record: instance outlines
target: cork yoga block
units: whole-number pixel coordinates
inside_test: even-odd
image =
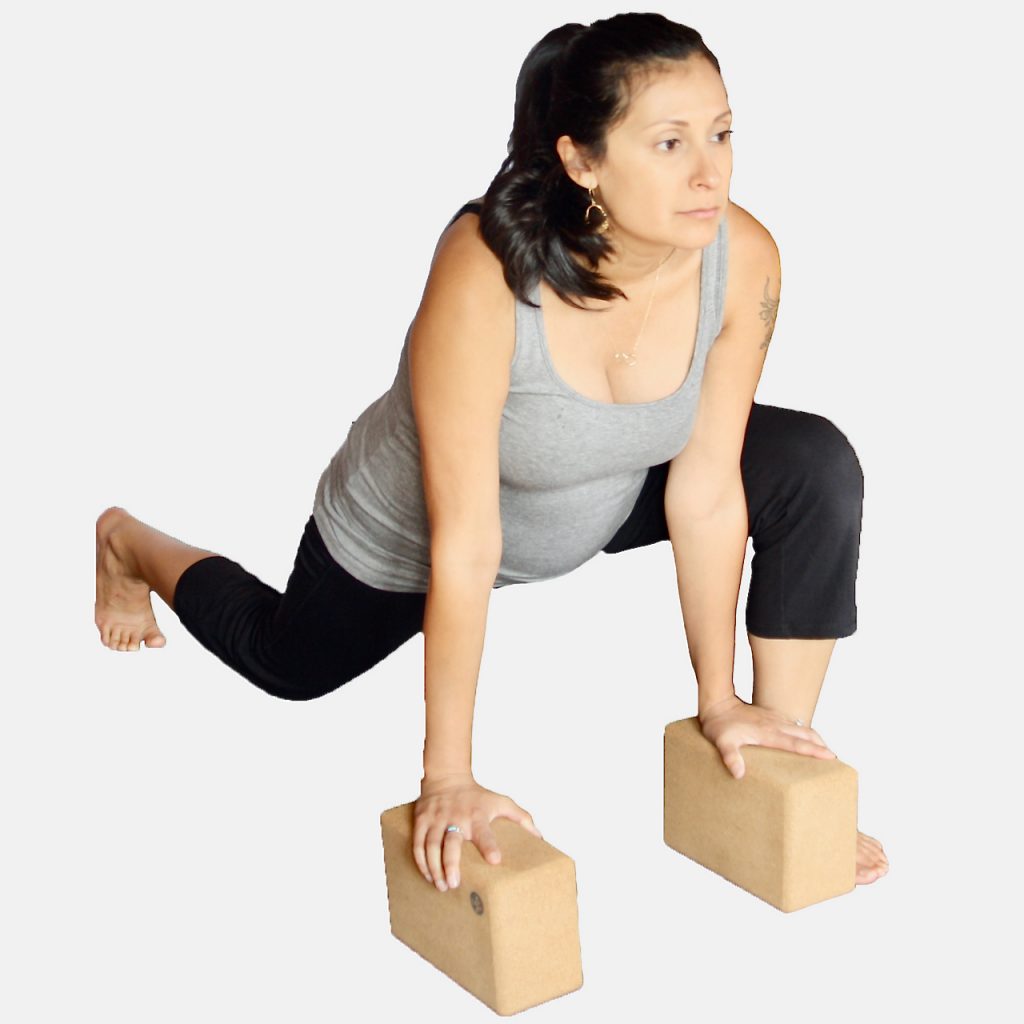
[[[581,988],[583,982],[579,933],[575,864],[571,858],[509,819],[497,818],[490,823],[502,855],[498,865],[487,863],[471,840],[462,840],[459,887],[442,892],[423,878],[411,852],[414,801],[388,809],[380,815],[391,929],[394,936],[500,1015],[510,1015]]]
[[[857,772],[837,759],[827,760],[780,749],[751,745],[741,746],[746,773],[737,780],[726,767],[715,744],[703,736],[697,716],[667,724],[664,735],[664,840],[668,846],[779,909],[790,912],[850,891],[855,887],[857,835]]]

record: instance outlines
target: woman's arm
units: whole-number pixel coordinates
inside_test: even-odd
[[[747,507],[741,480],[738,476],[732,498],[703,519],[677,514],[667,518],[676,566],[678,589],[690,657],[698,684],[698,714],[702,715],[711,706],[734,693],[734,670],[736,613],[748,533]]]
[[[680,599],[691,658],[698,681],[700,714],[716,702],[733,695],[736,612],[748,531],[747,507],[740,468],[743,440],[774,325],[781,284],[779,251],[767,230],[741,207],[730,207],[731,263],[723,326],[708,354],[693,431],[682,451],[671,462],[665,489],[665,511],[676,564]]]
[[[515,344],[515,301],[504,279],[502,266],[478,234],[479,215],[469,213],[457,219],[442,236],[410,339],[410,376],[420,449],[425,501],[430,530],[431,566],[424,618],[426,731],[420,798],[415,802],[412,854],[425,879],[442,890],[457,885],[462,842],[471,840],[490,864],[499,864],[501,853],[490,822],[501,815],[540,835],[529,813],[509,798],[478,785],[471,772],[472,720],[490,595],[500,564],[503,538],[500,511],[499,449],[501,418],[510,383],[510,366]]]
[[[453,775],[472,775],[472,724],[489,600],[497,569],[480,571],[459,562],[457,554],[451,562],[434,557],[424,619],[425,655],[424,678],[425,715],[424,780]]]
[[[478,235],[479,216],[467,212],[445,231],[437,249],[410,339],[410,379],[420,447],[425,502],[430,531],[431,569],[424,620],[425,650],[424,679],[426,710],[424,777],[470,773],[472,720],[490,595],[500,563],[502,543],[499,495],[499,444],[502,409],[507,398],[514,341],[514,303],[499,262]]]

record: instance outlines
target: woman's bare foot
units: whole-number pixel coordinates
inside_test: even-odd
[[[886,873],[889,867],[887,858],[880,843],[876,839],[858,831],[856,863],[857,863],[856,878],[856,884],[867,884],[875,881]]]
[[[119,529],[132,518],[125,509],[114,506],[104,511],[96,521],[96,587],[95,622],[104,645],[116,651],[138,651],[143,641],[148,648],[165,646],[166,639],[156,624],[150,597],[151,588],[140,576],[128,550],[119,537]]]

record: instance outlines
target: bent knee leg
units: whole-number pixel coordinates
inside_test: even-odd
[[[833,515],[859,517],[864,493],[864,478],[862,468],[856,452],[846,435],[827,417],[813,413],[804,413],[795,426],[787,449],[802,480],[802,487],[812,495],[815,503],[828,508]]]
[[[863,498],[863,475],[858,457],[846,436],[827,418],[817,414],[786,410],[772,414],[770,459],[763,462],[779,475],[773,479],[763,506],[769,511],[754,521],[754,556],[747,608],[747,628],[752,634],[767,637],[837,637],[851,635],[856,629],[856,583]]]

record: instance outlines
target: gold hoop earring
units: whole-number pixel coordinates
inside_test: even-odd
[[[591,209],[597,209],[601,215],[601,220],[593,229],[595,233],[602,234],[607,233],[609,226],[609,219],[607,213],[601,205],[597,203],[594,197],[594,189],[588,189],[591,201],[584,213],[584,222],[587,227],[592,227],[590,220],[590,213]]]

